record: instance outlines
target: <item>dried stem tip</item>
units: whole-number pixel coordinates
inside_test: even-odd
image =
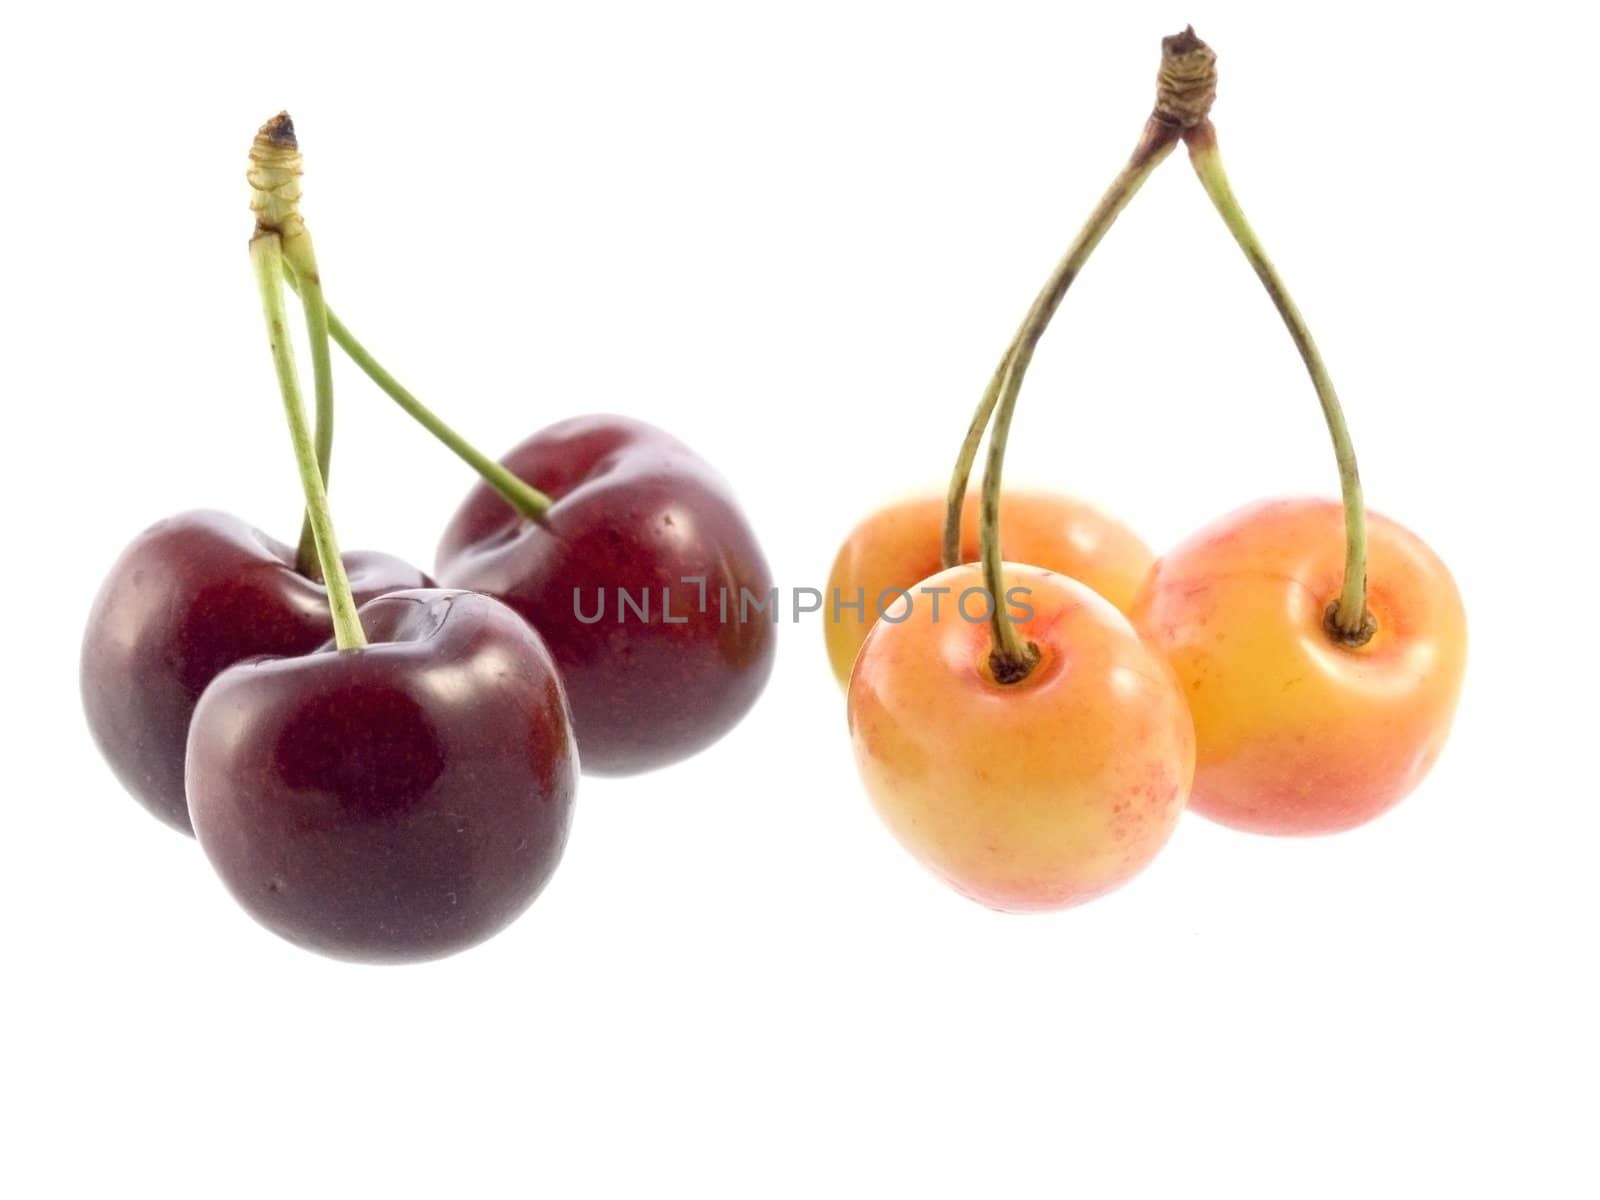
[[[302,162],[292,120],[287,112],[281,112],[260,128],[251,146],[247,179],[252,190],[251,209],[256,215],[257,232],[277,232],[287,240],[303,232],[303,223],[298,210]]]
[[[1206,120],[1215,98],[1217,81],[1214,51],[1200,39],[1190,25],[1181,33],[1162,38],[1162,65],[1158,74],[1157,115],[1184,129],[1192,128]]]

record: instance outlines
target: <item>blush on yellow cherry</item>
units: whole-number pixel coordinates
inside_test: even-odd
[[[1414,789],[1436,760],[1451,725],[1466,664],[1466,626],[1461,598],[1447,568],[1419,538],[1390,520],[1368,513],[1366,605],[1376,625],[1368,642],[1354,646],[1327,627],[1329,605],[1339,596],[1345,559],[1344,518],[1340,504],[1316,500],[1277,500],[1238,510],[1196,534],[1158,562],[1135,607],[1134,623],[1175,669],[1187,695],[1198,743],[1192,808],[1226,825],[1261,833],[1314,835],[1359,825],[1387,810]]]
[[[898,590],[910,588],[940,570],[940,550],[947,503],[942,494],[911,497],[880,509],[863,519],[844,541],[833,563],[823,609],[826,643],[832,669],[841,686],[846,684],[859,650],[881,609],[893,603]],[[1001,500],[1002,554],[1008,561],[1032,563],[1083,582],[1126,613],[1154,561],[1154,553],[1128,526],[1080,499],[1042,491],[1008,490]],[[978,504],[975,492],[963,509],[962,562],[978,559]]]
[[[978,565],[957,565],[916,586],[944,589],[936,615],[931,595],[918,591],[890,608],[866,638],[849,684],[848,715],[858,769],[876,809],[897,839],[936,874],[969,898],[1008,912],[1058,909],[1090,899],[1124,884],[1164,846],[1182,810],[1193,775],[1194,735],[1182,694],[1169,668],[1109,602],[1079,582],[1035,566],[1004,564],[1005,595],[1019,635],[1038,649],[1038,661],[1018,683],[1000,683],[991,666],[993,643],[984,615],[984,574]]]

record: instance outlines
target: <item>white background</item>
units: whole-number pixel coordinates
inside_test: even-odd
[[[171,1196],[1251,1196],[1594,1195],[1596,1038],[1594,402],[1593,12],[1529,3],[1427,14],[1395,5],[698,4],[471,6],[21,6],[2,32],[7,608],[4,1065],[0,1191],[25,1197],[158,1191]],[[1221,143],[1241,199],[1312,321],[1346,401],[1372,503],[1425,536],[1455,570],[1472,619],[1472,661],[1453,743],[1421,791],[1374,826],[1326,841],[1255,840],[1187,817],[1168,851],[1126,890],[1078,911],[1027,919],[990,914],[943,890],[880,829],[858,785],[816,618],[784,628],[776,677],[754,715],[711,753],[646,778],[583,782],[573,841],[552,887],[515,928],[470,954],[421,968],[358,968],[313,958],[259,930],[231,903],[196,850],[124,797],[88,742],[77,700],[77,643],[91,595],[122,544],[157,517],[209,504],[293,538],[297,491],[246,260],[245,150],[259,122],[288,106],[307,154],[306,205],[333,305],[407,383],[493,452],[566,414],[613,409],[661,423],[704,452],[739,490],[784,587],[821,586],[838,539],[870,508],[912,487],[938,487],[977,394],[1027,303],[1139,133],[1163,35],[1191,20],[1221,54]],[[1155,176],[1082,277],[1038,356],[1017,420],[1011,475],[1092,496],[1161,545],[1258,495],[1333,491],[1334,469],[1312,395],[1288,339],[1179,153]],[[464,470],[343,364],[333,500],[344,544],[386,548],[429,566],[435,537],[469,483]]]

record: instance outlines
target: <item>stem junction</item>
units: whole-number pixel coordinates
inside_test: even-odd
[[[316,417],[314,448],[319,471],[324,486],[328,481],[334,433],[333,387],[327,311],[312,241],[299,207],[302,160],[293,123],[287,112],[281,112],[261,127],[252,145],[247,178],[252,190],[251,208],[256,214],[256,232],[278,234],[282,257],[302,281],[300,290],[312,359]],[[309,511],[304,518],[297,551],[297,568],[312,578],[322,578]]]

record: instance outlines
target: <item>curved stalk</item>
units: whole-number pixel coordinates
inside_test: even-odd
[[[952,475],[946,499],[947,503],[941,564],[947,568],[959,562],[961,513],[971,472],[982,438],[1008,385],[1019,388],[1035,347],[1076,277],[1112,224],[1153,171],[1175,147],[1180,131],[1152,118],[1130,160],[1108,189],[1039,294],[998,365],[968,427]]]
[[[1183,131],[1206,119],[1215,96],[1215,55],[1189,26],[1181,33],[1163,38],[1155,106],[1134,151],[1041,291],[1001,360],[973,416],[959,452],[948,489],[941,561],[944,569],[956,565],[960,556],[960,525],[966,490],[980,443],[1010,378],[1015,378],[1018,389],[1035,345],[1079,272],[1114,221],[1148,177],[1174,147]]]
[[[466,463],[511,506],[527,519],[539,519],[553,503],[549,497],[476,448],[398,382],[355,337],[331,310],[326,310],[330,337],[360,369],[405,412]],[[304,281],[293,271],[287,271],[286,277],[291,287],[303,293]]]
[[[1341,486],[1346,541],[1344,574],[1340,595],[1329,607],[1326,622],[1330,632],[1347,644],[1362,645],[1374,634],[1377,623],[1367,607],[1367,532],[1364,500],[1355,451],[1341,403],[1306,322],[1241,209],[1223,167],[1214,128],[1207,119],[1185,134],[1192,166],[1222,220],[1246,256],[1284,322],[1313,383],[1335,451]]]
[[[1190,29],[1163,40],[1156,102],[1138,144],[1034,302],[1006,352],[968,428],[949,486],[941,561],[949,568],[960,558],[960,519],[971,469],[986,426],[993,424],[980,498],[980,552],[985,585],[991,597],[990,619],[993,644],[991,664],[996,680],[1009,684],[1024,679],[1037,660],[1037,649],[1021,639],[1004,600],[999,509],[1005,452],[1016,402],[1035,350],[1070,286],[1102,238],[1145,181],[1175,147],[1184,131],[1205,120],[1215,95],[1215,55]]]
[[[1037,656],[1023,645],[1003,602],[998,510],[1004,454],[1012,416],[1025,374],[1040,340],[1074,279],[1112,224],[1145,181],[1175,147],[1181,130],[1152,116],[1128,164],[1115,179],[1034,302],[1002,360],[970,426],[948,488],[942,559],[947,568],[959,559],[961,514],[970,473],[985,427],[994,420],[980,500],[980,550],[987,589],[996,601],[990,606],[997,678],[1006,674],[1025,675]]]

